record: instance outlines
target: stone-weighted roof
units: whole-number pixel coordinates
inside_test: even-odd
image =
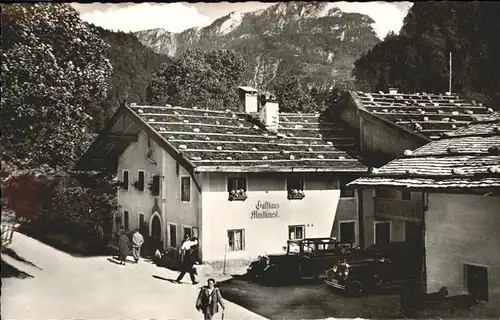
[[[476,121],[451,133],[439,140],[431,142],[412,152],[406,151],[406,157],[397,159],[378,169],[374,169],[372,176],[360,178],[351,183],[352,186],[390,186],[418,188],[500,188],[500,118]]]
[[[493,113],[493,110],[473,101],[467,101],[456,95],[417,93],[410,94],[396,93],[366,93],[358,91],[352,91],[351,94],[358,105],[358,107],[366,110],[371,113],[379,116],[397,125],[412,131],[423,135],[433,140],[438,139],[448,132],[453,131],[468,124],[473,121],[482,116],[487,116]]]
[[[321,114],[300,114],[280,113],[278,135],[265,130],[254,115],[229,111],[214,111],[203,109],[168,106],[138,106],[134,105],[130,108],[156,132],[181,153],[196,167],[195,171],[255,171],[315,171],[366,172],[367,168],[358,160],[356,137],[343,122],[325,120]]]

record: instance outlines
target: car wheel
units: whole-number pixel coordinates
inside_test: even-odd
[[[363,289],[362,283],[357,280],[352,280],[354,281],[349,282],[346,287],[346,292],[351,296],[356,297],[360,295]]]

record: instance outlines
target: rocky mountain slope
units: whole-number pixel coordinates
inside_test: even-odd
[[[248,85],[263,88],[269,88],[273,81],[282,74],[297,75],[308,83],[321,86],[336,84],[352,84],[352,72],[353,64],[362,54],[380,42],[372,28],[373,20],[366,15],[342,12],[333,3],[321,2],[284,2],[272,6],[266,9],[244,14],[233,12],[216,20],[209,26],[202,28],[192,28],[179,33],[174,33],[161,29],[146,30],[135,33],[141,42],[158,53],[174,57],[180,55],[190,48],[198,48],[203,50],[224,49],[232,49],[242,54],[247,64],[245,78]]]

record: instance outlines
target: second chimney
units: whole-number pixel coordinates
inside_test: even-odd
[[[261,122],[265,127],[267,131],[274,133],[278,133],[279,119],[279,105],[277,100],[273,97],[267,97],[261,100],[261,106],[259,116]]]
[[[258,111],[258,90],[250,87],[242,86],[238,87],[239,91],[240,109],[242,112],[249,113],[257,113]]]

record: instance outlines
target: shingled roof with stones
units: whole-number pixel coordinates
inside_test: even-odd
[[[291,114],[281,113],[279,117],[279,134],[273,134],[265,130],[253,115],[229,111],[214,111],[205,109],[168,106],[131,106],[132,110],[195,166],[195,171],[224,171],[234,169],[238,171],[277,171],[309,171],[367,172],[367,168],[357,158],[356,138],[342,122],[320,121],[321,114]]]
[[[377,93],[366,93],[358,91],[356,92],[351,92],[356,101],[360,102],[365,109],[371,113],[380,116],[393,123],[415,132],[419,133],[433,140],[439,139],[444,133],[453,131],[468,124],[479,116],[485,116],[493,112],[493,110],[473,101],[467,101],[455,95],[419,93],[409,94],[396,93],[394,94],[381,92]]]
[[[391,186],[421,188],[500,188],[500,118],[476,121],[451,133],[447,133],[446,137],[436,141],[431,142],[412,152],[406,151],[406,158],[397,159],[378,169],[374,169],[372,176],[355,180],[351,185],[356,186]]]

